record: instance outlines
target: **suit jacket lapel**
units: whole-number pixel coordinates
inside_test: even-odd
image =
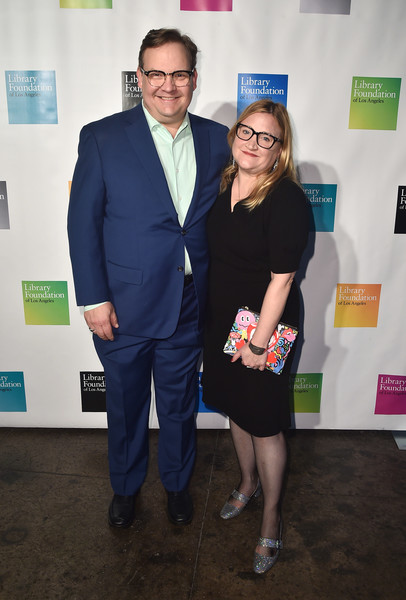
[[[195,150],[196,164],[196,179],[193,196],[185,220],[185,227],[193,217],[199,205],[200,193],[208,171],[210,155],[209,154],[209,136],[207,128],[203,124],[203,122],[198,119],[192,114],[189,113],[190,122],[192,130]]]
[[[139,105],[127,113],[127,121],[126,132],[131,145],[145,171],[150,181],[151,188],[165,205],[167,210],[174,220],[178,223],[178,217],[170,193],[162,166],[146,120],[141,105]],[[190,222],[199,207],[200,193],[208,172],[210,156],[209,135],[203,121],[197,119],[194,115],[189,113],[195,150],[196,164],[196,180],[192,199],[185,220],[185,226]]]
[[[127,113],[128,117],[128,123],[126,126],[126,133],[131,145],[139,160],[150,182],[151,188],[159,199],[163,202],[170,215],[177,221],[178,217],[173,203],[162,166],[158,155],[146,120],[141,105],[139,105]]]

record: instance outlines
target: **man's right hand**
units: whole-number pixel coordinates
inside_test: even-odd
[[[107,302],[95,308],[85,311],[84,316],[89,329],[96,335],[102,339],[108,341],[106,340],[114,341],[113,328],[119,328],[117,316],[114,307],[111,302]]]

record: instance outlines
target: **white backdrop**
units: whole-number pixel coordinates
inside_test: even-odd
[[[238,73],[288,74],[287,106],[294,126],[295,155],[303,182],[338,185],[334,232],[317,232],[302,287],[306,312],[303,345],[297,372],[323,374],[320,413],[295,413],[296,427],[375,429],[406,429],[406,401],[402,415],[374,415],[378,374],[406,375],[404,303],[406,295],[405,235],[393,234],[398,187],[406,184],[406,124],[405,95],[401,90],[396,130],[349,129],[350,96],[353,76],[404,78],[406,65],[405,25],[406,3],[402,0],[352,0],[350,15],[302,13],[299,0],[234,0],[232,11],[180,11],[180,0],[134,0],[113,0],[113,9],[62,9],[58,0],[0,0],[0,71],[14,70],[56,71],[58,124],[9,124],[5,79],[0,80],[0,181],[6,181],[10,229],[0,229],[1,325],[0,372],[24,372],[27,412],[2,411],[0,417],[2,426],[105,427],[105,413],[82,413],[78,373],[102,370],[80,310],[75,305],[66,231],[68,188],[76,160],[79,130],[84,124],[122,109],[121,72],[136,70],[139,45],[148,29],[173,26],[190,35],[199,46],[198,85],[190,110],[230,126],[236,119]],[[25,325],[21,281],[68,281],[70,325]],[[377,327],[334,327],[337,283],[382,284]],[[217,414],[199,413],[199,427],[226,427],[226,421]],[[150,424],[157,425],[153,413]]]

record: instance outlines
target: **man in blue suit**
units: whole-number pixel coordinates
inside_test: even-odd
[[[150,30],[142,43],[139,55],[138,79],[143,93],[142,105],[85,126],[81,132],[78,159],[72,182],[68,220],[70,251],[78,305],[85,305],[85,320],[94,337],[95,347],[104,368],[106,381],[110,478],[114,494],[108,513],[110,526],[129,527],[134,519],[135,497],[146,476],[148,456],[148,432],[152,373],[160,430],[159,434],[158,461],[161,480],[167,492],[169,519],[176,524],[186,524],[192,519],[193,505],[188,489],[195,457],[195,433],[194,412],[197,384],[197,365],[201,348],[208,261],[205,227],[207,214],[217,195],[221,171],[229,157],[226,126],[187,113],[197,81],[196,63],[197,47],[189,37],[174,29]]]

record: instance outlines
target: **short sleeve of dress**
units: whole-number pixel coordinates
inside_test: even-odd
[[[265,200],[265,217],[264,222],[268,242],[269,262],[273,273],[288,273],[297,271],[304,250],[307,243],[309,224],[309,207],[307,199],[302,189],[294,181],[284,178]]]

